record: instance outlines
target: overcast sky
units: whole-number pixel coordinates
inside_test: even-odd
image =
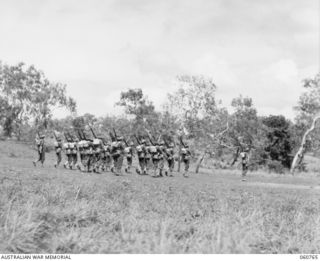
[[[314,76],[319,70],[319,0],[141,0],[51,0],[0,0],[0,60],[6,63],[12,64],[22,61],[43,70],[50,80],[67,84],[68,93],[77,100],[80,115],[87,112],[99,115],[112,114],[119,110],[113,106],[119,98],[120,91],[130,88],[141,88],[159,109],[165,99],[166,93],[175,91],[173,83],[177,74],[201,74],[212,77],[218,88],[218,96],[226,107],[230,105],[231,99],[240,95],[252,97],[260,115],[283,114],[292,119],[294,114],[292,109],[302,91],[301,82],[303,78]]]

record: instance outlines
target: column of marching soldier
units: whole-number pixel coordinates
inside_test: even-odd
[[[107,141],[101,137],[98,138],[92,130],[95,139],[89,139],[85,137],[84,132],[78,132],[79,139],[74,139],[69,135],[65,135],[66,140],[64,144],[62,138],[57,136],[54,132],[55,140],[55,150],[57,159],[55,165],[57,169],[62,162],[62,153],[64,152],[66,156],[66,162],[62,165],[67,169],[77,169],[83,172],[92,172],[99,173],[107,171],[111,171],[116,175],[121,175],[124,158],[126,162],[125,172],[130,173],[132,169],[133,157],[137,156],[138,166],[135,171],[141,175],[150,175],[154,177],[173,176],[176,155],[174,142],[158,141],[153,140],[149,135],[148,139],[135,137],[137,141],[135,145],[132,141],[127,142],[124,137],[110,134],[112,141]],[[183,171],[183,176],[188,178],[188,172],[190,163],[191,155],[188,145],[180,139],[180,148],[179,155],[181,162],[184,166]],[[35,167],[39,161],[43,165],[45,158],[45,145],[44,140],[45,136],[38,134],[36,140],[38,152],[38,160],[33,162]]]

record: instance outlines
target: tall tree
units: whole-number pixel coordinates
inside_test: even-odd
[[[305,90],[299,98],[298,104],[295,108],[298,114],[296,118],[296,126],[299,127],[299,132],[301,133],[300,142],[300,146],[296,149],[296,153],[291,165],[291,173],[293,174],[296,168],[300,166],[303,162],[304,156],[307,151],[308,147],[319,147],[320,143],[320,131],[318,123],[320,118],[320,72],[313,78],[308,78],[303,81],[303,86]],[[312,145],[308,146],[308,141]],[[313,145],[317,144],[317,146]]]
[[[150,128],[154,131],[156,131],[156,127],[158,124],[160,115],[155,110],[155,108],[152,102],[148,100],[148,99],[143,93],[141,89],[130,89],[124,92],[121,92],[120,101],[115,104],[124,108],[127,115],[132,116],[134,120],[133,124],[133,128],[138,132],[144,132],[146,128]]]
[[[48,124],[52,117],[52,111],[58,107],[65,107],[71,112],[76,112],[76,102],[70,97],[66,96],[66,86],[59,83],[52,83],[47,79],[42,71],[36,69],[33,65],[26,67],[24,63],[20,63],[13,66],[1,64],[0,69],[0,97],[2,101],[1,104],[7,104],[7,114],[1,116],[5,118],[5,122],[9,123],[5,127],[9,136],[13,131],[19,138],[21,133],[21,129],[25,123],[26,124],[33,120],[37,126],[44,128],[48,128]]]

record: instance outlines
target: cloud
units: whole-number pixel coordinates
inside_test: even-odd
[[[80,1],[46,0],[19,1],[15,0],[2,0],[0,4],[0,33],[2,37],[0,43],[0,59],[9,63],[16,63],[20,61],[35,65],[44,71],[50,80],[68,84],[68,92],[78,100],[80,113],[87,112],[99,115],[118,111],[113,105],[121,91],[130,88],[142,88],[159,109],[168,92],[172,92],[176,89],[172,83],[177,74],[203,74],[213,78],[218,87],[218,95],[224,100],[224,104],[229,105],[232,99],[240,94],[252,97],[259,111],[282,111],[289,115],[289,108],[293,107],[301,90],[301,79],[312,76],[319,70],[319,25],[318,0],[303,1],[299,0],[268,1],[258,0],[199,0],[162,0],[84,0]]]

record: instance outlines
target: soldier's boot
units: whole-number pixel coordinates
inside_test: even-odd
[[[168,170],[165,170],[165,176],[168,176]]]
[[[162,177],[163,177],[162,169],[160,169],[159,172],[159,176]]]
[[[36,166],[36,161],[33,161],[33,164],[35,168]]]

